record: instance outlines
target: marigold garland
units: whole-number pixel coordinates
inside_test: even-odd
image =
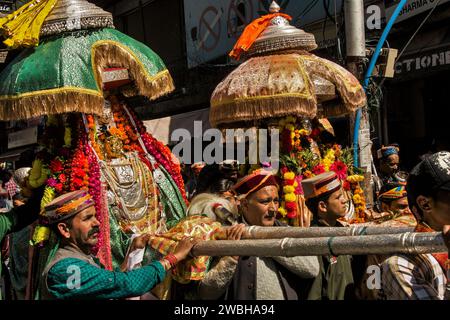
[[[136,151],[140,153],[144,152],[138,143],[138,136],[136,135],[131,127],[130,121],[123,111],[123,107],[118,103],[113,103],[112,106],[113,115],[116,126],[114,129],[114,127],[109,130],[112,135],[116,135],[120,137],[124,145],[124,149],[126,152],[131,151]]]
[[[284,218],[292,219],[296,217],[298,213],[297,210],[297,203],[298,199],[296,193],[298,184],[296,180],[296,176],[294,172],[288,171],[286,167],[282,168],[283,180],[283,200],[278,210],[279,214]]]
[[[325,143],[320,140],[323,138],[322,133],[326,131],[320,121],[313,120],[309,122],[292,116],[288,116],[278,121],[278,126],[280,130],[280,142],[283,185],[282,194],[282,202],[279,211],[280,217],[287,217],[291,210],[298,210],[297,203],[293,201],[295,196],[298,201],[298,195],[304,194],[301,185],[301,181],[322,173],[330,171],[334,171],[342,182],[344,189],[352,192],[352,202],[356,201],[355,205],[358,217],[363,220],[365,205],[365,199],[361,187],[354,185],[354,182],[361,182],[360,177],[356,175],[352,175],[353,171],[352,159],[350,149],[344,149],[339,145],[335,143]],[[293,184],[293,174],[295,177],[295,187]],[[292,193],[292,187],[296,188]]]
[[[96,131],[96,125],[95,120],[93,115],[87,115],[86,117],[88,124],[89,140],[99,159],[102,160],[104,159],[103,151],[100,146],[97,142]]]
[[[355,210],[356,216],[351,223],[361,223],[365,222],[366,218],[365,209],[366,211],[366,204],[365,199],[364,192],[360,186],[360,182],[364,181],[364,176],[360,175],[352,175],[347,177],[347,180],[350,184],[350,189],[353,194],[352,200],[355,206]]]

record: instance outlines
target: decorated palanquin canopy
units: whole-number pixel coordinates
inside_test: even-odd
[[[173,80],[160,57],[145,45],[114,29],[111,14],[84,0],[53,0],[41,1],[35,0],[24,6],[14,13],[0,20],[0,28],[7,37],[5,44],[11,47],[30,46],[22,52],[0,73],[0,120],[24,119],[44,115],[71,112],[78,112],[102,115],[104,102],[103,85],[106,69],[123,68],[128,72],[128,76],[135,84],[134,88],[125,87],[123,94],[145,96],[152,100],[174,90]]]
[[[270,9],[271,13],[255,20],[244,31],[230,55],[238,60],[242,55],[246,60],[224,79],[214,90],[211,99],[210,121],[213,126],[220,127],[225,127],[237,122],[250,122],[277,117],[283,117],[289,115],[311,119],[317,116],[331,116],[344,115],[354,111],[365,104],[366,98],[362,87],[356,78],[348,71],[337,64],[314,55],[310,51],[318,47],[313,35],[294,27],[289,24],[290,17],[279,12],[279,7],[274,1]]]

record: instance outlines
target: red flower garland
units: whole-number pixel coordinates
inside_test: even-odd
[[[174,157],[169,148],[162,143],[147,132],[145,127],[141,120],[137,118],[136,114],[130,109],[127,109],[132,117],[146,149],[148,153],[154,157],[158,163],[162,165],[171,176],[178,188],[187,206],[189,203],[186,194],[185,190],[184,183],[181,173],[181,169],[179,165],[173,161],[173,157]]]
[[[78,146],[73,156],[71,165],[70,184],[70,191],[73,191],[82,189],[87,190],[89,185],[89,179],[88,175],[89,169],[89,162],[87,158],[84,153],[84,149],[82,141],[80,140]]]
[[[97,244],[94,249],[98,257],[107,270],[112,270],[112,261],[110,241],[109,218],[109,214],[106,207],[106,203],[103,198],[101,180],[100,169],[97,158],[92,150],[86,142],[85,147],[85,153],[87,154],[87,158],[89,162],[89,193],[92,197],[94,199],[96,212],[96,217],[100,224],[100,232]]]
[[[348,168],[347,168],[346,164],[339,160],[336,160],[330,167],[330,171],[334,171],[336,173],[340,180],[344,181],[347,177],[347,172]]]
[[[63,163],[58,157],[52,160],[51,161],[49,165],[49,169],[50,169],[52,173],[56,174],[62,171],[63,171],[64,167]]]
[[[173,163],[171,159],[172,155],[169,148],[165,146],[159,141],[153,138],[149,133],[145,132],[146,133],[140,135],[146,148],[149,153],[155,158],[157,162],[161,164],[171,176],[178,188],[187,206],[189,203],[185,191],[184,182],[181,175],[181,170],[179,165]],[[168,157],[167,152],[171,154]]]

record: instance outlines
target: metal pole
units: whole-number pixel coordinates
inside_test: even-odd
[[[363,78],[362,60],[366,57],[365,34],[364,5],[364,0],[344,0],[344,11],[346,38],[347,67],[361,82]],[[363,108],[363,115],[360,123],[359,128],[355,128],[360,131],[358,144],[360,147],[358,158],[362,160],[359,162],[355,158],[355,163],[359,163],[359,166],[365,170],[364,190],[367,205],[367,209],[373,207],[374,202],[371,184],[372,164],[371,148],[372,144],[370,137],[370,128],[369,115],[366,108]],[[350,121],[354,121],[354,117],[350,117]]]
[[[203,241],[194,246],[191,253],[195,256],[256,256],[263,257],[288,256],[352,255],[385,254],[419,254],[443,252],[448,252],[441,232],[425,233],[408,233],[403,234],[344,237],[329,237],[294,239],[296,238],[253,240],[233,240]]]
[[[346,49],[347,57],[356,57],[358,58],[365,57],[365,34],[364,11],[364,4],[363,0],[345,0],[344,5],[345,28],[346,34]]]
[[[244,239],[271,239],[294,238],[312,238],[325,237],[348,236],[363,236],[389,234],[397,234],[414,231],[414,227],[398,227],[364,226],[353,225],[349,227],[271,227],[265,227],[253,226],[247,227],[242,237]]]

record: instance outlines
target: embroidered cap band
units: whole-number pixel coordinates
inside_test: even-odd
[[[41,214],[41,219],[44,224],[53,224],[65,220],[86,209],[94,205],[94,201],[87,191],[81,190],[70,192],[56,198],[47,205],[44,210]]]
[[[302,181],[302,186],[304,193],[306,199],[318,197],[327,194],[329,194],[341,188],[341,184],[336,173],[332,171],[329,171],[308,179]]]

